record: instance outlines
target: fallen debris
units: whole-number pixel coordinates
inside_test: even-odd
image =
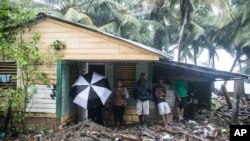
[[[105,127],[97,124],[90,121],[86,121],[75,124],[67,124],[62,130],[55,132],[48,131],[44,130],[38,132],[34,135],[26,134],[20,134],[18,140],[41,141],[103,141],[166,141],[184,141],[188,140],[195,141],[204,141],[229,140],[229,127],[232,116],[232,109],[228,109],[225,98],[221,96],[217,96],[216,100],[219,106],[214,106],[217,108],[212,111],[205,109],[198,110],[192,118],[188,119],[184,122],[172,122],[170,128],[164,128],[163,123],[161,125],[159,122],[151,124],[152,125],[148,127],[135,125],[128,125],[125,127],[119,128],[109,127]],[[249,98],[246,96],[241,98],[240,102],[239,113],[239,124],[250,124],[250,107],[249,109],[250,102]]]

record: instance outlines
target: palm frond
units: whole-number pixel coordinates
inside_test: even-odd
[[[120,12],[119,14],[118,12],[118,8],[117,3],[114,2],[109,0],[102,0],[98,1],[93,1],[89,7],[82,7],[81,10],[88,15],[89,15],[90,18],[93,19],[94,26],[95,25],[99,27],[103,25],[105,25],[111,22],[115,21],[119,21]]]
[[[51,15],[53,15],[57,17],[63,18],[63,15],[59,10],[47,8],[35,8],[32,10],[34,10],[36,14],[41,13],[41,12],[44,13]]]
[[[247,25],[245,24],[249,24],[250,16],[249,17],[250,13],[250,7],[249,9],[250,5],[250,1],[248,1],[243,5],[244,13],[243,11],[243,16],[241,22],[242,26]]]
[[[72,21],[81,23],[86,25],[93,26],[93,22],[92,22],[91,18],[86,15],[82,13],[77,12],[74,8],[70,8],[66,13],[64,16],[65,19],[70,20]]]
[[[118,29],[119,31],[118,26],[116,22],[112,22],[110,23],[109,23],[100,27],[99,26],[99,30],[103,31],[107,33],[109,33],[113,35],[118,36]]]

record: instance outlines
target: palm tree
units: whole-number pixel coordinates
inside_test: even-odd
[[[213,38],[220,32],[214,32],[224,26],[217,23],[211,24],[211,19],[218,19],[216,15],[210,14],[214,6],[221,7],[228,7],[228,2],[215,0],[211,1],[188,0],[172,1],[167,2],[162,0],[155,3],[151,11],[149,11],[142,13],[138,13],[137,10],[143,8],[140,0],[137,0],[130,2],[123,0],[76,0],[64,1],[60,5],[58,0],[46,0],[47,5],[51,6],[49,12],[70,20],[94,27],[95,26],[101,30],[112,34],[118,36],[142,43],[159,49],[165,48],[168,51],[167,47],[177,43],[178,45],[178,60],[188,57],[194,60],[194,64],[197,64],[197,58],[204,48],[208,48],[210,59],[214,67],[214,60],[216,56],[216,51],[215,46],[218,47],[217,41]],[[138,8],[134,10],[134,7],[139,4]],[[53,13],[53,11],[57,11],[57,13]],[[177,21],[180,17],[180,22]],[[177,31],[180,31],[178,36]]]
[[[235,5],[231,5],[232,9],[229,11],[228,17],[225,15],[222,16],[224,19],[225,17],[229,19],[228,22],[219,28],[213,38],[213,41],[219,46],[230,52],[235,54],[235,59],[233,64],[229,72],[233,71],[234,68],[242,55],[245,54],[249,57],[250,39],[250,16],[249,18],[250,11],[248,7],[250,6],[250,2],[249,1],[245,1],[242,5],[242,3]]]
[[[86,4],[86,0],[67,0],[63,1],[55,0],[45,0],[40,3],[36,1],[31,0],[29,1],[19,1],[19,4],[23,7],[28,7],[32,9],[36,14],[41,12],[53,15],[59,17],[76,22],[89,26],[93,26],[93,23],[91,18],[83,12],[81,12],[79,7],[82,5]]]

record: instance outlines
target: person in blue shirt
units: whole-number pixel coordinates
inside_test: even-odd
[[[134,99],[137,103],[136,104],[137,110],[137,114],[139,118],[139,121],[141,125],[145,125],[145,123],[148,127],[149,123],[149,101],[152,97],[151,93],[152,91],[152,86],[150,82],[148,80],[147,82],[147,77],[146,73],[141,73],[140,78],[139,80],[134,83],[133,95]]]

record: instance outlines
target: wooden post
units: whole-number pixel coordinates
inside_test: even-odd
[[[232,109],[232,106],[229,95],[228,95],[225,85],[221,85],[222,92],[225,97],[228,107],[228,109]]]
[[[239,105],[240,97],[244,95],[245,94],[244,87],[244,80],[235,80],[234,83],[234,88],[233,103],[233,108],[232,113],[231,124],[237,124],[238,122],[238,117]]]

